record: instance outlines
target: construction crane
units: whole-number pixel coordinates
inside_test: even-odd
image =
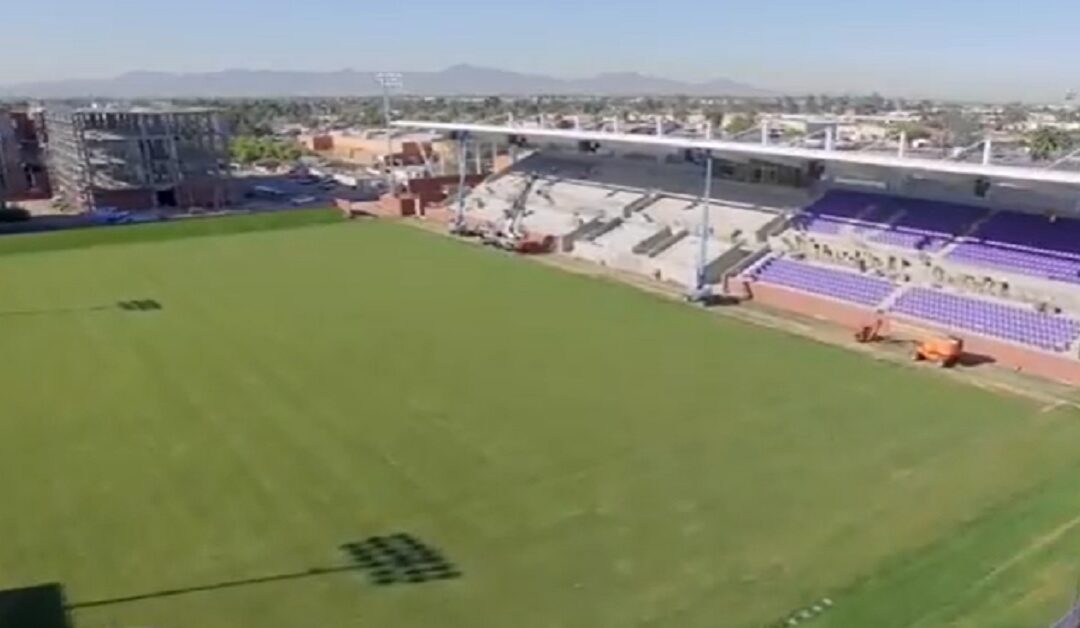
[[[467,168],[466,164],[468,136],[467,131],[451,132],[451,138],[458,142],[459,153],[458,157],[459,177],[455,213],[450,225],[450,233],[456,235],[473,235],[466,221],[465,215],[467,190],[466,189],[466,180]]]
[[[484,243],[506,250],[518,250],[522,241],[526,239],[526,235],[522,227],[522,223],[527,211],[528,197],[538,179],[537,174],[529,174],[521,188],[512,200],[510,207],[506,210],[502,224],[494,227],[482,235]]]

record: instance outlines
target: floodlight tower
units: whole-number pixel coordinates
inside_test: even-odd
[[[403,76],[400,72],[384,72],[376,73],[376,80],[382,88],[384,117],[387,141],[386,170],[388,192],[393,191],[393,174],[392,170],[393,140],[391,133],[391,119],[392,115],[390,94],[392,90],[399,90],[404,87]]]
[[[465,208],[466,204],[467,147],[468,137],[468,133],[464,131],[458,131],[456,138],[458,145],[458,150],[459,182],[457,194],[455,214],[450,226],[450,232],[454,234],[464,234],[466,230]]]
[[[705,177],[702,204],[702,212],[700,242],[694,289],[687,296],[688,301],[707,304],[711,297],[711,287],[708,282],[707,272],[708,258],[708,245],[710,230],[710,218],[713,170],[713,156],[711,148],[705,150]],[[705,131],[707,141],[712,139],[712,125],[708,122]]]

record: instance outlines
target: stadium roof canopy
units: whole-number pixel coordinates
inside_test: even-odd
[[[590,141],[602,143],[647,146],[657,148],[710,150],[714,152],[760,158],[781,158],[823,162],[853,166],[875,167],[931,175],[944,175],[982,177],[997,181],[1009,181],[1014,183],[1049,184],[1080,186],[1080,172],[1076,172],[886,155],[853,151],[841,151],[682,137],[648,135],[577,129],[556,129],[522,126],[455,123],[404,120],[392,123],[398,127],[450,132],[455,131],[479,135],[503,136],[514,135],[536,140],[559,141]]]

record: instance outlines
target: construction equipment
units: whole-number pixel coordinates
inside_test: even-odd
[[[910,346],[913,361],[924,361],[948,368],[957,365],[963,356],[963,341],[959,338],[946,335],[937,335],[924,329],[885,319],[879,317],[859,327],[854,334],[855,341],[862,344],[885,342],[895,346]]]
[[[878,318],[873,322],[859,328],[854,334],[854,338],[858,343],[862,344],[878,342],[884,339],[883,332],[885,325],[884,319]]]
[[[950,368],[958,363],[963,353],[963,340],[950,336],[943,336],[924,339],[917,342],[912,356],[914,361],[926,361],[937,364],[944,368]]]
[[[526,180],[508,208],[501,223],[489,225],[481,237],[484,244],[505,250],[521,253],[539,253],[551,251],[554,246],[554,239],[550,236],[538,236],[527,233],[523,227],[523,220],[527,213],[526,207],[529,195],[538,177],[531,174]]]

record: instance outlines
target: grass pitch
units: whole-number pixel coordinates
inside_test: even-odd
[[[0,427],[0,587],[61,582],[78,628],[114,626],[291,628],[296,626],[747,627],[779,625],[828,596],[834,604],[806,625],[835,628],[1045,626],[1069,606],[1080,562],[1080,416],[1070,409],[1048,409],[963,386],[934,375],[713,316],[614,284],[579,277],[400,226],[365,222],[227,235],[187,224],[0,240],[0,294],[0,342],[3,420]],[[354,570],[341,545],[397,533],[413,535],[455,569],[456,579],[378,586],[367,571]],[[117,301],[155,299],[161,310],[122,310]],[[24,254],[38,238],[49,251]],[[180,230],[167,237],[140,229]]]

